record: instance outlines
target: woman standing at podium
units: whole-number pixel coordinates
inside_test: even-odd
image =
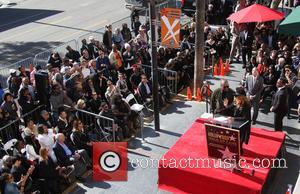
[[[234,96],[234,102],[232,105],[228,105],[228,101],[226,99],[224,102],[224,106],[231,110],[231,115],[234,119],[236,121],[247,122],[247,124],[240,129],[241,151],[241,155],[243,153],[242,149],[242,145],[243,143],[248,144],[249,139],[250,135],[251,123],[251,106],[249,101],[246,96],[246,94],[243,88],[241,87],[237,87]]]

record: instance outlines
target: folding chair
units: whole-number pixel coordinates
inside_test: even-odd
[[[144,112],[143,114],[144,105],[139,104],[132,93],[128,94],[128,95],[125,100],[130,106],[131,110],[134,111],[139,114],[141,127],[141,132],[142,140],[145,141],[144,138],[143,132],[144,126]],[[134,101],[132,105],[130,102],[132,101]]]

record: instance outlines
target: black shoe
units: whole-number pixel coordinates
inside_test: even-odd
[[[256,123],[256,121],[252,121],[252,125],[255,125]]]
[[[86,179],[82,177],[76,177],[76,179],[80,182],[86,182]]]
[[[242,68],[245,69],[246,67],[246,65],[243,65]]]
[[[298,120],[298,123],[300,123],[300,117]]]

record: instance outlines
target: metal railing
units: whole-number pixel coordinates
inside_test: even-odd
[[[68,45],[72,47],[74,49],[78,49],[77,42],[74,38],[73,40],[69,41],[58,46],[54,48],[46,50],[35,55],[34,59],[34,63],[35,65],[39,65],[43,68],[46,68],[47,63],[51,54],[54,52],[58,52],[62,60],[64,57],[67,51],[66,48]]]
[[[80,50],[82,46],[82,41],[84,38],[87,42],[88,44],[89,42],[89,38],[92,37],[93,37],[95,41],[99,41],[102,42],[103,38],[103,34],[105,33],[101,32],[98,32],[94,31],[96,32],[91,32],[78,37],[77,40],[77,49],[80,53]]]
[[[44,110],[45,106],[44,105],[40,105],[38,106],[29,112],[23,115],[18,119],[11,121],[7,124],[4,126],[0,128],[0,137],[2,141],[2,143],[5,143],[10,140],[16,138],[16,139],[20,139],[21,137],[21,133],[22,133],[21,129],[24,128],[24,122],[29,118],[33,119],[35,121],[39,120],[41,111]]]
[[[34,58],[30,57],[31,58],[27,58],[17,62],[4,67],[0,69],[0,81],[1,85],[3,88],[7,88],[8,87],[7,82],[7,80],[10,74],[10,69],[15,69],[15,70],[19,68],[19,66],[23,65],[26,69],[28,69],[30,65],[30,64],[34,64]]]
[[[171,93],[176,95],[178,91],[177,89],[177,85],[179,80],[178,79],[177,72],[175,71],[159,68],[158,69],[158,76],[159,84],[160,86],[164,86],[168,87]],[[151,78],[152,76],[152,68],[151,66],[143,65],[142,66],[144,73],[148,76],[146,77]]]
[[[96,114],[80,109],[68,106],[69,105],[64,105],[64,107],[68,115],[72,115],[74,119],[78,119],[81,120],[85,127],[85,130],[92,131],[94,135],[94,140],[101,141],[105,141],[109,142],[111,141],[115,142],[116,140],[115,127],[115,123],[114,119],[113,119]]]

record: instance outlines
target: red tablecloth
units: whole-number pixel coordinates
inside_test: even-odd
[[[164,164],[160,159],[160,167],[158,170],[158,184],[160,189],[166,190],[175,193],[190,193],[213,194],[257,194],[261,193],[264,184],[270,171],[270,168],[261,168],[255,169],[254,177],[246,173],[232,172],[219,168],[180,168],[179,166],[175,168],[167,165],[175,160],[178,161],[183,158],[187,159],[190,158],[208,158],[205,128],[202,120],[199,118],[164,156]],[[272,132],[264,130],[265,129],[252,128],[249,144],[243,146],[244,154],[241,158],[244,158],[252,170],[252,161],[256,158],[267,158],[271,159],[276,157],[280,149],[285,137],[284,133],[280,132]],[[256,166],[259,163],[255,163]]]

